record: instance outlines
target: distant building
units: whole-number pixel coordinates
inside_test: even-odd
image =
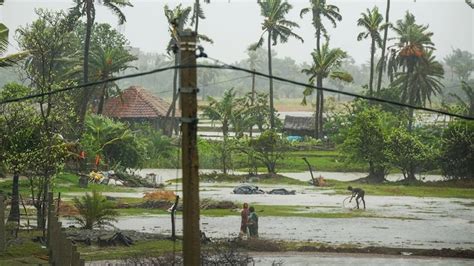
[[[174,128],[179,123],[180,111],[176,110],[175,118],[169,117],[165,117],[170,107],[170,104],[161,98],[152,94],[141,86],[132,86],[122,91],[121,95],[107,99],[104,106],[103,115],[132,123],[149,123],[154,128],[165,132],[170,131],[170,127],[174,124]]]
[[[304,116],[306,117],[298,116],[292,116],[286,115],[284,121],[283,129],[286,134],[292,136],[312,136],[314,135],[315,127],[315,119],[314,117],[310,117]]]

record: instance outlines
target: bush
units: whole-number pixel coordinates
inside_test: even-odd
[[[447,177],[453,179],[472,179],[474,175],[474,122],[470,121],[456,121],[449,124],[448,128],[444,132],[442,138],[442,145],[440,159],[440,163],[443,174]]]
[[[73,199],[74,205],[77,209],[80,215],[73,218],[85,229],[92,229],[95,227],[112,226],[112,222],[117,220],[114,217],[118,216],[118,212],[113,209],[114,204],[110,202],[103,196],[99,192],[93,191],[92,195],[88,193],[80,198],[81,199],[75,198]]]

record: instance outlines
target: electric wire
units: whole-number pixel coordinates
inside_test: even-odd
[[[113,77],[103,80],[97,81],[66,87],[56,90],[26,96],[17,98],[0,101],[0,105],[8,103],[17,102],[37,98],[77,89],[81,88],[90,89],[94,86],[109,82],[137,77],[161,72],[169,70],[178,69],[201,68],[233,70],[268,78],[303,87],[334,93],[367,100],[390,104],[402,107],[431,112],[467,120],[474,120],[474,117],[452,113],[436,109],[412,105],[390,100],[343,91],[324,87],[319,87],[309,84],[300,82],[277,76],[270,75],[256,71],[243,68],[227,64],[221,62],[222,65],[197,64],[193,65],[179,65],[160,68],[121,76]]]

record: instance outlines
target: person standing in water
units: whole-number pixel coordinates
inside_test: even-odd
[[[241,211],[241,224],[239,236],[241,239],[243,236],[247,236],[248,232],[248,218],[250,213],[249,211],[248,204],[246,203],[243,204],[243,208]]]

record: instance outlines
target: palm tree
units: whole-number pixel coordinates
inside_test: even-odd
[[[323,34],[327,42],[329,40],[329,36],[327,30],[322,22],[322,19],[325,18],[330,21],[334,28],[336,27],[336,22],[342,20],[342,16],[339,13],[339,8],[334,5],[330,5],[326,4],[326,0],[310,0],[311,7],[303,8],[300,12],[301,19],[307,13],[311,11],[312,13],[312,23],[316,31],[315,33],[316,39],[316,48],[319,52],[320,48],[320,43],[321,35]]]
[[[388,35],[389,22],[390,2],[390,0],[387,0],[385,19],[384,35],[381,49],[382,51],[381,57],[378,66],[378,72],[377,89],[377,93],[379,93],[381,88],[382,78],[383,73],[385,70],[386,59],[385,58],[386,47]]]
[[[382,43],[380,32],[380,30],[385,26],[381,25],[383,18],[379,12],[377,7],[375,7],[371,10],[367,9],[367,13],[361,13],[362,17],[358,19],[357,24],[359,26],[364,27],[365,31],[358,34],[357,40],[360,41],[369,37],[369,35],[371,39],[370,62],[370,67],[369,90],[369,95],[372,96],[373,94],[373,89],[374,67],[374,58],[376,46],[381,47]]]
[[[349,73],[340,70],[341,63],[347,56],[346,52],[338,48],[330,49],[328,43],[325,43],[319,52],[315,49],[312,53],[313,63],[310,68],[301,70],[302,72],[310,76],[309,81],[313,86],[315,80],[321,82],[326,78],[336,79],[347,82],[352,82],[353,78]],[[320,138],[322,135],[323,122],[318,118],[322,116],[323,110],[318,108],[320,106],[316,106],[315,115],[315,137]],[[315,89],[312,88],[307,88],[304,92],[304,96],[302,104],[306,104],[306,97],[311,95]]]
[[[389,75],[395,75],[396,79],[391,86],[403,86],[402,91],[403,91],[402,100],[406,101],[410,104],[424,104],[426,99],[430,97],[427,94],[419,99],[415,99],[419,89],[420,84],[415,83],[421,77],[412,77],[416,70],[418,75],[425,72],[425,78],[432,75],[435,77],[443,76],[444,72],[441,67],[437,67],[438,62],[434,60],[431,51],[435,49],[431,39],[433,32],[427,32],[428,26],[420,25],[416,24],[414,15],[407,12],[405,16],[404,20],[398,20],[393,28],[397,35],[395,47],[392,51],[391,62],[389,62]],[[413,109],[409,109],[409,122],[408,127],[411,131],[413,120]],[[428,72],[427,66],[432,66],[437,68]],[[428,86],[425,87],[429,90],[433,90]],[[429,82],[431,86],[436,85],[431,82]],[[402,80],[404,84],[399,84]],[[397,71],[401,68],[402,72]],[[416,69],[420,66],[420,70]]]
[[[310,0],[311,7],[303,8],[300,12],[300,16],[301,18],[310,11],[312,12],[312,23],[315,29],[316,45],[316,51],[320,52],[321,50],[320,43],[321,35],[324,35],[326,41],[329,41],[329,36],[327,30],[322,21],[324,17],[336,28],[336,22],[342,20],[342,17],[339,13],[339,7],[332,5],[328,5],[325,0]],[[322,90],[318,90],[316,97],[317,122],[315,125],[315,132],[319,132],[315,135],[319,137],[319,133],[322,132],[322,128],[318,128],[323,125],[324,94]],[[317,87],[322,87],[323,83],[322,79],[317,78],[316,83]]]
[[[96,227],[110,226],[113,224],[110,222],[116,222],[115,216],[118,216],[118,212],[113,209],[114,204],[108,200],[98,192],[94,190],[91,194],[87,193],[79,199],[75,198],[73,199],[74,205],[79,212],[79,216],[73,218],[85,229],[92,229]]]
[[[74,0],[75,6],[70,9],[70,15],[75,18],[78,18],[85,15],[86,17],[86,29],[84,45],[83,72],[83,83],[89,83],[89,56],[91,36],[95,18],[95,0]],[[128,6],[132,7],[133,5],[127,0],[105,0],[99,1],[98,2],[111,10],[119,19],[119,24],[122,24],[127,20],[120,8]],[[84,120],[90,98],[92,91],[88,89],[83,89],[82,98],[80,101],[79,114],[79,119],[80,127],[83,128]]]
[[[123,49],[117,48],[108,48],[99,47],[96,51],[92,51],[90,59],[91,72],[94,80],[105,80],[113,77],[115,73],[126,70],[134,67],[128,64],[138,58],[134,56],[127,51]],[[97,107],[97,114],[102,114],[105,99],[109,94],[109,89],[115,87],[119,91],[117,84],[113,83],[104,83],[97,96],[99,100]]]
[[[200,19],[205,19],[204,11],[202,9],[199,0],[195,0],[193,11],[193,14],[191,18],[191,25],[194,25],[195,27],[195,33],[198,34],[199,20]],[[205,3],[210,3],[210,0],[204,0]]]
[[[392,84],[393,87],[399,87],[401,92],[401,102],[408,103],[411,105],[416,105],[425,106],[427,102],[431,103],[431,96],[440,93],[443,87],[441,80],[445,74],[442,65],[436,60],[432,50],[429,50],[424,53],[414,69],[412,73],[404,72],[398,73],[396,78]],[[406,86],[407,82],[410,86]],[[413,115],[412,112],[409,114]]]
[[[258,42],[254,44],[250,47],[251,50],[255,50],[263,45],[264,39],[264,34],[267,33],[267,42],[268,66],[270,79],[269,80],[269,89],[270,109],[271,117],[270,121],[271,129],[274,129],[275,125],[274,109],[273,96],[274,98],[273,89],[272,68],[271,45],[275,46],[278,42],[282,43],[286,43],[290,37],[303,41],[301,37],[292,31],[293,28],[299,28],[298,24],[292,21],[287,20],[285,17],[292,8],[292,5],[285,1],[279,0],[258,1],[261,10],[261,14],[264,18],[264,22],[262,22],[262,27],[263,31]]]
[[[220,101],[212,97],[208,96],[209,105],[203,108],[203,115],[207,117],[213,121],[219,121],[222,125],[223,142],[222,151],[223,153],[221,159],[222,159],[223,173],[226,174],[228,165],[229,157],[227,145],[229,132],[231,124],[234,118],[237,104],[236,97],[236,92],[232,89],[225,91],[223,96]]]
[[[167,49],[169,55],[172,51],[174,54],[174,62],[175,66],[179,65],[179,51],[178,47],[179,43],[179,33],[183,30],[189,19],[189,17],[192,11],[192,7],[183,8],[180,3],[174,9],[170,9],[167,4],[164,7],[164,12],[168,22],[169,26],[169,30],[171,38],[168,44]],[[177,68],[174,69],[173,84],[173,91],[172,102],[167,112],[166,117],[170,116],[174,118],[176,111],[176,104],[178,97],[177,87],[178,77],[178,70]],[[174,119],[171,119],[172,123],[167,130],[167,135],[171,135],[173,131]]]

